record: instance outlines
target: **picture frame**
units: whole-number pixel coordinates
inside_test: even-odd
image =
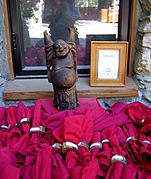
[[[99,41],[92,41],[91,44],[91,51],[90,70],[90,86],[125,86],[127,73],[127,67],[128,49],[128,42],[120,41],[122,42],[116,41],[105,42]]]

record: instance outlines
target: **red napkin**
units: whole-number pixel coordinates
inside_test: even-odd
[[[54,106],[53,104],[53,100],[51,99],[43,99],[39,100],[41,101],[42,108],[41,109],[44,115],[47,116],[42,122],[44,122],[49,129],[53,130],[57,128],[62,125],[63,125],[65,116],[66,117],[68,117],[76,115],[85,115],[85,114],[89,109],[92,113],[93,120],[95,124],[94,126],[97,126],[97,122],[98,124],[100,120],[100,115],[101,117],[103,113],[106,113],[105,109],[102,108],[99,104],[96,98],[79,98],[79,105],[76,110],[66,110],[59,112],[57,110]]]
[[[122,172],[121,179],[136,179],[138,176],[138,170],[136,165],[132,163],[126,165],[125,166]]]
[[[22,153],[24,151],[28,144],[30,140],[30,134],[31,120],[32,113],[30,108],[25,106],[22,102],[18,102],[20,103],[18,104],[16,113],[17,115],[17,121],[18,127],[21,133],[21,135],[19,139],[12,147],[12,148],[15,154],[16,153]],[[26,121],[26,119],[29,119],[30,121]]]
[[[22,170],[22,177],[24,178],[28,177],[32,179],[42,179],[46,178],[50,179],[51,177],[51,164],[52,152],[52,148],[51,146],[44,143],[42,143],[42,139],[45,134],[40,131],[35,131],[37,132],[30,133],[31,138],[30,139],[27,144],[26,149],[25,147],[21,154],[25,156],[25,164]],[[38,127],[42,124],[40,124],[41,118],[41,105],[40,101],[37,101],[34,108],[32,119],[32,127]],[[29,124],[25,125],[27,126],[22,127],[24,135],[23,136],[27,138],[29,135],[28,133],[29,131]],[[28,108],[24,108],[22,111],[22,116],[26,115],[30,115],[27,117],[31,117],[31,114]],[[27,130],[28,130],[28,132],[26,131]]]
[[[84,141],[89,144],[91,140],[93,133],[93,122],[92,115],[91,111],[87,111],[84,115],[75,115],[68,117],[65,118],[64,121],[63,125],[62,125],[53,131],[53,135],[57,141],[58,142],[62,143],[67,142],[71,142],[75,144],[77,144],[80,142]],[[69,171],[70,175],[71,176],[75,178],[90,178],[92,179],[96,177],[97,170],[97,166],[93,163],[91,159],[92,159],[91,153],[84,147],[79,147],[78,151],[69,150],[66,154],[66,164]]]
[[[136,163],[138,162],[139,146],[139,136],[138,129],[132,124],[134,123],[128,123],[130,124],[125,124],[123,127],[123,131],[125,135],[126,139],[126,141],[124,145],[125,150],[127,154],[128,160],[130,160],[132,162],[136,162]]]
[[[7,123],[9,126],[9,128],[7,138],[7,145],[12,145],[16,143],[20,139],[21,135],[21,133],[18,127],[17,128],[17,123],[16,110],[17,112],[16,106],[9,106],[6,110],[6,119]]]
[[[136,102],[132,103],[128,105],[127,106],[126,111],[129,116],[134,122],[135,123],[140,127],[141,127],[141,131],[143,132],[147,132],[151,131],[151,108],[139,102]]]
[[[103,178],[104,177],[109,168],[111,160],[111,154],[112,150],[109,139],[113,132],[114,132],[115,128],[115,126],[113,127],[109,127],[103,130],[101,133],[102,144],[103,150],[101,151],[100,152],[98,156],[98,159],[102,173]],[[106,142],[103,142],[104,141]]]
[[[104,173],[101,169],[99,165],[99,161],[98,160],[100,153],[103,149],[101,148],[97,147],[99,148],[95,147],[93,149],[93,147],[90,149],[92,156],[92,158],[93,164],[94,162],[97,168],[97,176],[99,177],[104,176]],[[92,138],[91,145],[90,146],[94,146],[92,145],[96,143],[100,144],[100,147],[101,147],[102,143],[101,142],[101,133],[99,131],[95,131]]]
[[[126,104],[120,102],[115,104],[107,110],[106,113],[102,113],[102,116],[101,114],[99,120],[97,120],[97,124],[94,120],[94,130],[102,130],[114,125],[121,126],[130,122],[131,122],[131,121],[128,116],[125,112]]]
[[[1,113],[0,118],[0,126],[4,126],[0,128],[0,148],[1,148],[7,145],[7,137],[8,129],[5,129],[6,126],[7,128],[6,119],[5,113],[6,109],[4,107],[0,107],[0,115]]]
[[[69,174],[67,168],[65,166],[65,161],[64,163],[63,158],[60,153],[57,153],[54,149],[52,156],[52,161],[51,165],[52,167],[51,178],[54,179],[67,179],[69,178]]]
[[[22,133],[22,135],[26,134],[29,135],[29,133],[32,121],[32,111],[30,107],[26,107],[22,102],[19,102],[17,109],[17,122]],[[29,119],[29,121],[26,121],[22,119]]]
[[[138,152],[139,150],[137,158],[139,166],[139,167],[144,169],[147,170],[151,171],[151,138],[141,133],[139,135],[139,141]]]
[[[20,177],[20,169],[17,165],[16,160],[16,158],[14,154],[9,147],[5,147],[1,149],[0,152],[0,178],[3,179],[19,179]]]
[[[111,133],[110,134],[109,138],[110,144],[112,148],[112,157],[116,155],[121,155],[119,156],[125,157],[126,153],[123,149],[121,145],[125,140],[125,137],[121,128],[119,127],[114,126],[114,131]],[[124,160],[124,162],[120,161],[118,161],[118,160],[114,162],[112,158],[111,160],[111,164],[112,163],[109,169],[105,178],[108,179],[113,179],[117,178],[121,179],[123,171],[125,170],[125,167],[127,163],[128,162]]]
[[[30,176],[29,179],[41,179],[46,178],[50,179],[51,177],[51,167],[52,151],[52,147],[46,144],[42,143],[36,143],[38,142],[33,140],[33,143],[29,143],[31,144],[27,146],[26,153],[26,159],[23,174],[21,175]]]
[[[117,163],[112,164],[107,173],[105,177],[105,179],[122,179],[122,173],[124,169],[124,164],[120,162],[115,162]]]

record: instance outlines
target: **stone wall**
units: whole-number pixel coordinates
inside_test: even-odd
[[[139,9],[140,15],[137,30],[136,52],[135,65],[134,71],[136,75],[135,76],[137,80],[139,86],[142,92],[142,94],[147,100],[151,101],[151,0],[139,0]]]
[[[9,71],[7,59],[7,56],[6,43],[4,28],[4,21],[2,8],[2,4],[3,0],[0,0],[0,77],[2,77],[6,79],[9,79]]]

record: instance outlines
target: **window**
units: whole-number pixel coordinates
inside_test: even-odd
[[[128,30],[129,32],[129,23],[130,13],[129,7],[131,7],[130,1],[118,0],[50,0],[13,0],[15,1],[8,0],[8,6],[10,14],[10,25],[12,36],[12,44],[13,58],[14,70],[16,78],[21,77],[32,75],[39,77],[43,77],[40,75],[46,75],[46,64],[44,47],[43,40],[43,33],[46,29],[51,35],[53,40],[62,39],[69,40],[69,36],[68,27],[73,27],[77,29],[75,35],[75,40],[77,48],[78,62],[78,70],[79,76],[81,76],[89,74],[90,62],[90,41],[94,40],[101,41],[105,41],[124,40],[128,41],[129,37]]]

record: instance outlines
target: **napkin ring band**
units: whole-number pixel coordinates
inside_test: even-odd
[[[59,152],[63,151],[62,150],[62,144],[60,143],[55,143],[51,146],[54,148]]]
[[[109,143],[110,142],[109,139],[105,139],[101,141],[102,145],[104,143]]]
[[[30,118],[22,118],[20,122],[21,124],[24,123],[31,123],[31,122]]]
[[[132,140],[137,140],[135,136],[131,136],[127,138],[126,141],[127,142],[128,142]]]
[[[44,134],[45,130],[45,127],[41,126],[35,126],[30,128],[30,133],[39,132],[43,132]]]
[[[111,162],[112,164],[116,162],[121,162],[125,164],[127,164],[127,161],[125,157],[117,154],[113,156],[112,155]]]
[[[98,149],[102,150],[102,143],[98,142],[94,142],[96,143],[92,143],[90,146],[90,150],[94,149],[95,148],[100,148]]]
[[[89,145],[84,141],[78,143],[78,147],[82,147],[88,150],[89,150]]]
[[[147,144],[151,145],[151,142],[147,140],[145,140],[141,141],[145,144]]]
[[[4,129],[8,130],[10,127],[11,126],[2,125],[1,124],[0,129]]]
[[[71,142],[64,142],[62,146],[62,152],[65,153],[70,150],[74,150],[77,151],[78,149],[78,145],[75,144]]]

